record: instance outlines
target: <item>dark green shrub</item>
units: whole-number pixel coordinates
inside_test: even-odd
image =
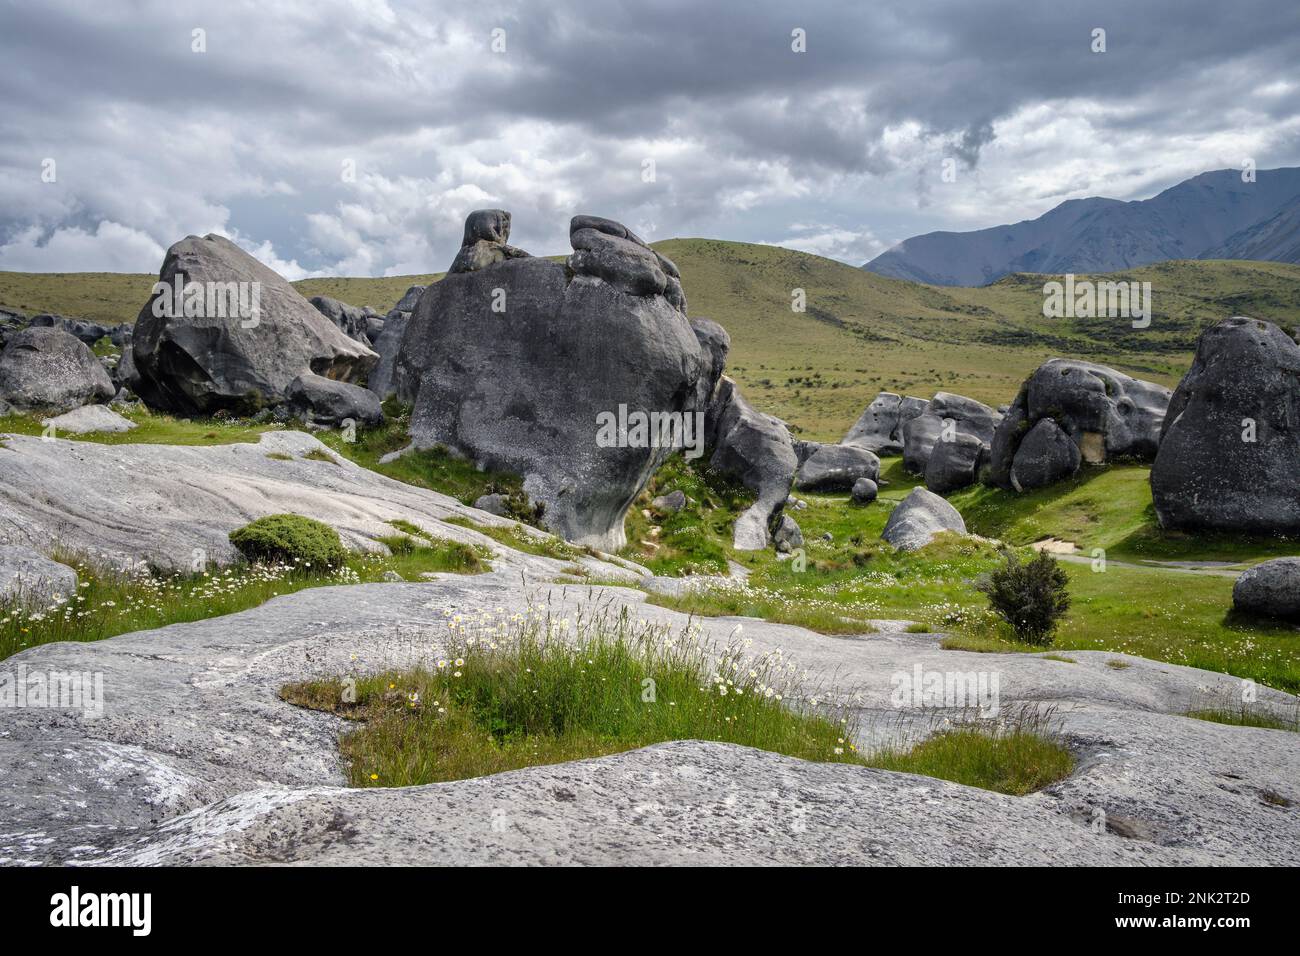
[[[1071,605],[1067,588],[1068,578],[1056,560],[1048,552],[1040,552],[1028,563],[1021,562],[1014,552],[1008,552],[1005,563],[976,586],[987,595],[991,609],[1009,624],[1018,640],[1032,644],[1049,644],[1058,622]]]
[[[319,521],[295,514],[277,514],[260,518],[229,534],[229,538],[236,548],[250,561],[280,562],[320,569],[336,567],[346,559],[347,553],[334,529]]]

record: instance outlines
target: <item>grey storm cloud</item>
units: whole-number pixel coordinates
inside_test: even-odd
[[[394,274],[440,270],[451,260],[466,210],[497,203],[515,211],[516,240],[541,252],[563,251],[567,216],[582,210],[621,218],[655,238],[695,234],[784,243],[855,262],[912,233],[934,228],[972,228],[1040,212],[1065,198],[1096,193],[1132,199],[1209,168],[1256,158],[1262,167],[1300,161],[1300,5],[1264,0],[1053,3],[802,2],[499,3],[488,6],[349,0],[278,2],[89,4],[53,0],[0,3],[0,269],[155,269],[165,246],[190,232],[222,231],[289,273]],[[964,175],[945,193],[934,173],[945,156],[959,159]],[[1096,28],[1106,30],[1106,53],[1089,48]],[[794,29],[806,31],[807,51],[791,50]],[[54,183],[40,179],[46,158],[58,164]],[[203,30],[206,52],[192,50],[194,30]]]

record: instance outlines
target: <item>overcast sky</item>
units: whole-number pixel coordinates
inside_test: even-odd
[[[538,254],[567,252],[567,219],[580,211],[622,220],[649,240],[696,235],[781,244],[860,264],[899,240],[932,229],[972,229],[1036,216],[1065,199],[1094,195],[1142,199],[1193,174],[1253,160],[1262,168],[1300,164],[1300,4],[1294,0],[1025,2],[717,2],[405,2],[370,0],[174,2],[0,1],[0,270],[157,272],[167,246],[188,234],[224,233],[288,276],[409,274],[445,270],[454,255],[466,211],[492,205],[513,211],[513,243]],[[1106,52],[1092,52],[1096,28],[1105,29]],[[795,29],[806,31],[806,52],[793,51]],[[944,159],[954,160],[956,182],[943,181]]]

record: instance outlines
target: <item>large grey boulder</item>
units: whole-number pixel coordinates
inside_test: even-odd
[[[986,454],[987,448],[977,435],[964,432],[956,432],[951,439],[941,439],[936,442],[926,463],[924,474],[926,488],[938,494],[945,494],[971,485],[977,480],[980,468]]]
[[[923,476],[931,453],[939,440],[961,434],[977,437],[983,446],[988,446],[1001,416],[994,409],[967,397],[939,391],[922,412],[909,420],[902,428],[904,441],[903,460],[905,470]]]
[[[566,266],[543,258],[509,257],[484,265],[476,252],[469,271],[454,271],[424,292],[405,332],[395,368],[397,397],[413,403],[410,434],[419,449],[441,444],[483,467],[521,475],[530,499],[544,506],[543,524],[568,540],[614,552],[625,543],[623,515],[657,468],[675,448],[703,452],[703,411],[699,397],[711,391],[711,366],[694,328],[664,295],[633,292],[634,283],[612,281],[587,269],[591,261],[575,256]],[[650,415],[682,425],[676,435],[647,425]],[[466,229],[466,240],[484,234],[473,215]],[[590,229],[578,216],[570,227],[575,236]],[[657,263],[654,251],[640,246],[643,257]],[[490,219],[503,239],[500,220]]]
[[[1192,364],[1172,397],[1150,479],[1154,506],[1162,528],[1287,535],[1300,533],[1300,347],[1272,322],[1234,316],[1206,330],[1200,337]]]
[[[909,551],[920,549],[929,544],[937,534],[947,531],[965,534],[966,530],[963,518],[957,510],[944,499],[924,488],[916,487],[891,513],[882,532],[882,539],[900,550]]]
[[[367,375],[379,358],[370,348],[344,334],[296,291],[290,283],[222,236],[201,237],[190,236],[170,247],[154,293],[138,315],[133,343],[134,363],[139,380],[132,388],[152,407],[183,414],[208,414],[221,410],[245,411],[284,403],[289,383],[306,372],[341,381],[354,381]],[[177,311],[172,292],[177,284],[205,294],[193,298],[191,307]]]
[[[1233,604],[1235,609],[1254,614],[1291,620],[1300,620],[1300,558],[1288,557],[1265,561],[1248,569],[1237,578],[1233,590]]]
[[[63,329],[54,327],[33,327],[12,334],[0,356],[0,397],[18,409],[61,412],[92,403],[107,401],[116,391],[110,377],[93,353],[85,344]]]
[[[697,407],[706,407],[718,382],[721,380],[730,348],[730,337],[724,328],[714,321],[702,318],[690,318],[690,324],[695,333],[707,366],[707,374],[701,378],[697,392]]]
[[[26,604],[44,603],[57,595],[70,597],[78,591],[78,575],[74,569],[50,559],[39,552],[27,547],[4,544],[0,546],[0,602],[18,602]]]
[[[125,418],[106,405],[88,405],[77,408],[58,416],[44,419],[41,423],[53,432],[52,438],[64,434],[117,433],[124,433],[137,427],[136,423]]]
[[[1020,443],[1014,457],[1009,477],[1010,486],[1017,492],[1047,486],[1077,473],[1082,460],[1080,449],[1066,432],[1051,418],[1042,418],[1028,432]]]
[[[1040,366],[1025,382],[1000,423],[991,443],[988,480],[991,485],[1013,489],[1012,475],[1021,444],[1040,422],[1051,419],[1078,449],[1081,461],[1098,464],[1119,459],[1153,461],[1172,392],[1163,386],[1133,378],[1108,367],[1087,362],[1054,358]],[[1034,468],[1027,464],[1018,470],[1026,474]],[[1055,481],[1072,473],[1058,473]],[[1040,455],[1043,449],[1037,446],[1033,451]]]
[[[357,425],[376,426],[385,421],[379,399],[374,392],[356,385],[336,381],[309,373],[297,377],[290,385],[287,391],[288,405],[291,412],[305,421],[323,425],[339,425],[351,422]]]
[[[798,490],[813,491],[849,491],[858,480],[865,478],[875,481],[879,476],[880,462],[878,457],[864,447],[845,444],[834,445],[809,442],[804,445],[805,453],[795,477],[794,485]]]
[[[334,325],[350,338],[368,346],[370,342],[368,332],[370,319],[376,317],[372,309],[353,306],[328,296],[315,296],[308,300],[314,307]]]
[[[753,409],[744,398],[735,382],[725,375],[718,386],[708,410],[707,423],[708,444],[712,451],[710,467],[739,481],[757,496],[756,502],[738,517],[733,532],[733,546],[738,550],[761,550],[770,544],[769,526],[785,506],[798,465],[798,458],[789,431],[780,420]]]
[[[471,212],[466,220],[462,245],[447,274],[452,274],[477,271],[508,259],[529,257],[529,253],[508,244],[511,224],[511,214],[505,210],[495,209],[484,209]]]
[[[880,456],[889,456],[901,454],[904,448],[904,427],[913,419],[924,413],[929,403],[923,400],[882,391],[877,395],[844,437],[842,444],[862,447]]]

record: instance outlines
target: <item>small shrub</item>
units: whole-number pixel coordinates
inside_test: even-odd
[[[1008,552],[1005,563],[976,586],[988,596],[990,608],[1009,625],[1019,641],[1032,644],[1049,644],[1058,623],[1070,606],[1070,598],[1067,590],[1068,578],[1056,560],[1048,552],[1039,552],[1029,563],[1021,562],[1014,552]]]
[[[275,514],[258,519],[229,534],[232,543],[249,561],[280,562],[316,567],[337,567],[345,561],[347,553],[334,529],[323,523],[303,516],[291,514]]]

